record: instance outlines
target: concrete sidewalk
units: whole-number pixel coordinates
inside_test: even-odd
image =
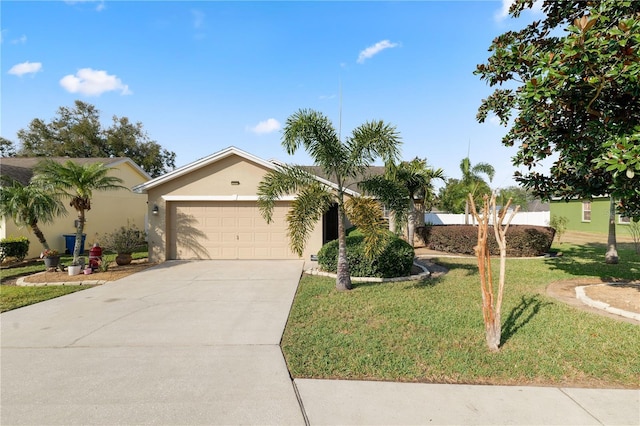
[[[308,424],[315,425],[636,425],[640,424],[640,390],[558,388],[542,387],[457,385],[353,381],[296,379],[295,384],[299,392]]]

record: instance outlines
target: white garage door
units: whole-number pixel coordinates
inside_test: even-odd
[[[222,201],[180,201],[169,203],[169,256],[173,259],[295,259],[299,257],[290,251],[288,241],[285,218],[289,208],[289,202],[277,202],[274,210],[272,223],[268,224],[262,217],[256,202]]]

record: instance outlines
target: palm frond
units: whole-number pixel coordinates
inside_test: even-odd
[[[44,223],[52,223],[55,217],[68,214],[57,193],[50,188],[39,186],[34,183],[27,185],[23,185],[19,182],[5,176],[3,180],[3,184],[0,188],[0,215],[11,217],[18,226],[30,226],[35,223],[39,222]]]
[[[101,163],[95,163],[80,165],[70,160],[61,164],[50,159],[46,159],[36,166],[33,181],[39,185],[54,187],[65,192],[65,196],[73,198],[76,197],[84,199],[89,199],[93,196],[93,191],[102,191],[128,188],[122,185],[122,179],[108,174],[112,170]]]
[[[258,202],[259,208],[264,219],[271,224],[273,209],[276,201],[282,197],[288,195],[295,195],[301,188],[318,183],[314,176],[298,166],[286,165],[280,165],[274,170],[267,172],[258,186],[257,194],[258,194]]]
[[[288,234],[291,249],[301,257],[308,239],[316,224],[329,209],[335,199],[332,193],[327,190],[323,185],[316,181],[315,183],[306,186],[300,189],[296,198],[292,203],[291,208],[287,214]]]
[[[345,171],[352,175],[356,175],[360,173],[370,165],[378,158],[382,159],[385,164],[395,163],[398,159],[400,154],[399,147],[401,144],[401,139],[399,134],[394,126],[387,124],[380,120],[364,123],[353,130],[352,134],[345,142],[350,153],[349,170]]]
[[[348,199],[345,203],[345,212],[351,223],[363,231],[365,246],[364,248],[365,254],[370,259],[380,255],[384,248],[383,240],[387,237],[388,233],[383,218],[383,213],[379,202],[372,198],[360,197],[354,197]]]
[[[374,176],[363,181],[358,184],[365,194],[373,196],[378,199],[389,209],[395,212],[400,212],[408,210],[409,206],[408,200],[409,194],[406,188],[402,185],[400,181],[388,179],[387,177],[378,175],[380,176]]]
[[[282,144],[289,155],[294,154],[298,148],[302,145],[312,158],[317,165],[323,168],[326,173],[335,173],[335,165],[343,162],[347,159],[347,154],[337,135],[336,131],[331,122],[324,114],[313,110],[302,109],[288,117],[283,130],[283,135]]]

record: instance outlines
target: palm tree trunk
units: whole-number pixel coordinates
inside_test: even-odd
[[[76,235],[74,248],[73,255],[73,264],[79,264],[79,259],[82,248],[82,237],[84,228],[85,218],[85,213],[83,209],[78,212],[78,222],[76,231]]]
[[[468,225],[469,223],[469,202],[467,199],[465,202],[465,211],[464,215],[465,221],[465,225]]]
[[[610,208],[609,221],[608,236],[607,251],[605,255],[605,262],[608,264],[618,264],[619,259],[617,251],[616,234],[615,218],[616,210],[614,196],[610,196]]]
[[[34,222],[30,224],[30,226],[34,234],[38,239],[38,240],[42,245],[44,249],[45,250],[49,250],[50,248],[46,239],[40,228],[38,227],[37,222],[38,221],[34,221]]]
[[[409,209],[408,216],[407,231],[408,243],[414,248],[415,229],[416,223],[416,210],[415,203],[413,197],[410,197],[409,202]]]
[[[349,290],[352,288],[350,274],[350,270],[347,258],[346,246],[345,219],[345,215],[343,205],[339,203],[338,210],[338,244],[339,248],[338,253],[336,287],[337,290]]]

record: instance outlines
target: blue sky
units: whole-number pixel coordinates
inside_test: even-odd
[[[281,127],[288,116],[301,108],[312,108],[327,114],[338,128],[342,93],[342,136],[367,120],[381,119],[396,126],[403,139],[402,158],[426,157],[431,166],[443,168],[447,177],[459,177],[459,163],[469,150],[472,163],[487,162],[497,168],[493,188],[512,185],[514,148],[503,147],[499,141],[506,130],[492,120],[482,125],[474,120],[479,104],[492,90],[473,73],[476,64],[486,61],[491,40],[505,31],[522,27],[540,12],[532,11],[516,21],[504,15],[510,1],[297,2],[137,1],[4,1],[0,4],[2,40],[1,49],[1,135],[17,143],[16,133],[36,117],[50,122],[59,106],[72,106],[76,98],[97,106],[106,127],[114,115],[142,122],[150,137],[177,154],[177,167],[232,145],[265,159],[274,158],[292,163],[311,164],[305,153],[288,156],[280,146]]]

